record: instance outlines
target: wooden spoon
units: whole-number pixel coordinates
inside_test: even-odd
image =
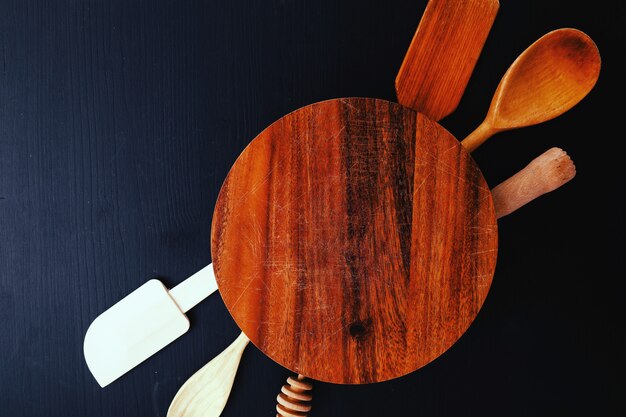
[[[224,409],[228,399],[243,351],[250,341],[243,332],[229,347],[189,378],[179,390],[173,400],[167,413],[167,417],[218,417]],[[534,199],[563,185],[572,179],[576,173],[574,164],[567,154],[559,148],[552,148],[533,160],[530,164],[509,179],[492,189],[494,203],[497,219],[511,213]],[[282,402],[283,410],[286,403]]]
[[[598,78],[601,64],[599,52],[594,42],[584,33],[575,29],[559,29],[545,35],[534,43],[519,56],[506,73],[498,86],[486,117],[482,124],[461,143],[471,152],[495,133],[511,129],[529,126],[553,119],[567,111],[584,98],[594,86]]]

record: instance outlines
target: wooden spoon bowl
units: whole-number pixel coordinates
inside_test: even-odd
[[[472,157],[448,131],[421,114],[394,103],[373,99],[352,98],[331,100],[306,106],[276,121],[251,142],[232,167],[218,197],[212,225],[212,258],[222,299],[240,328],[260,350],[288,369],[317,380],[338,383],[371,383],[398,377],[418,369],[442,354],[464,333],[477,314],[489,290],[496,262],[497,224],[491,193]]]
[[[584,33],[575,29],[561,29],[549,33],[542,37],[521,54],[505,75],[495,94],[493,101],[496,105],[490,110],[490,116],[493,120],[493,129],[511,129],[533,125],[555,118],[571,108],[584,98],[594,86],[598,78],[600,69],[600,56],[595,43]]]
[[[550,120],[566,112],[578,103],[592,90],[599,76],[601,65],[601,60],[598,49],[592,39],[584,33],[575,29],[566,28],[553,31],[543,36],[526,49],[516,60],[504,75],[494,95],[487,115],[482,124],[463,141],[464,146],[471,152],[491,136],[497,132],[534,125]]]

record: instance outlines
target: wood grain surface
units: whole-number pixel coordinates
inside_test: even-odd
[[[393,81],[427,0],[205,1],[1,0],[0,5],[2,60],[0,79],[0,411],[1,417],[163,417],[183,382],[235,340],[240,331],[217,294],[189,312],[192,325],[188,333],[103,390],[92,377],[82,356],[85,331],[95,317],[152,277],[172,287],[210,262],[211,219],[218,192],[235,159],[256,135],[280,117],[304,105],[335,97],[364,96],[395,100]],[[626,365],[624,297],[626,281],[624,162],[626,143],[614,134],[622,129],[623,107],[609,105],[624,99],[623,21],[625,2],[616,0],[593,4],[560,0],[503,1],[499,14],[458,109],[444,123],[460,139],[481,121],[501,77],[520,52],[548,30],[569,25],[584,29],[601,47],[604,67],[595,90],[570,112],[540,127],[504,133],[472,154],[490,186],[500,183],[550,146],[563,146],[576,161],[578,176],[573,182],[499,221],[498,264],[490,292],[476,320],[451,350],[419,371],[387,383],[350,386],[315,383],[312,417],[461,416],[626,416]],[[250,345],[244,355],[224,417],[275,416],[276,393],[289,373]]]
[[[499,0],[430,0],[424,13],[397,75],[395,83],[398,103],[422,112],[434,120],[439,120],[453,112],[458,106],[494,21],[499,8]]]
[[[212,255],[221,296],[236,322],[256,346],[273,359],[293,371],[321,381],[356,384],[388,380],[418,369],[444,352],[462,335],[479,311],[492,281],[497,249],[497,228],[491,194],[475,162],[451,134],[424,116],[394,103],[371,99],[337,99],[306,106],[278,120],[259,135],[237,159],[222,188],[215,208],[212,230]]]

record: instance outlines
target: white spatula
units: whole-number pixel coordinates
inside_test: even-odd
[[[88,366],[100,386],[104,387],[112,382],[186,332],[190,325],[185,313],[217,289],[212,263],[205,267],[169,291],[158,279],[152,279],[144,284],[96,318],[86,332],[84,343],[84,354]]]

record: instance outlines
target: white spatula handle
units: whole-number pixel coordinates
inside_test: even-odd
[[[210,264],[197,272],[175,287],[169,290],[169,294],[179,307],[183,313],[185,313],[217,290],[217,285],[212,264]]]

